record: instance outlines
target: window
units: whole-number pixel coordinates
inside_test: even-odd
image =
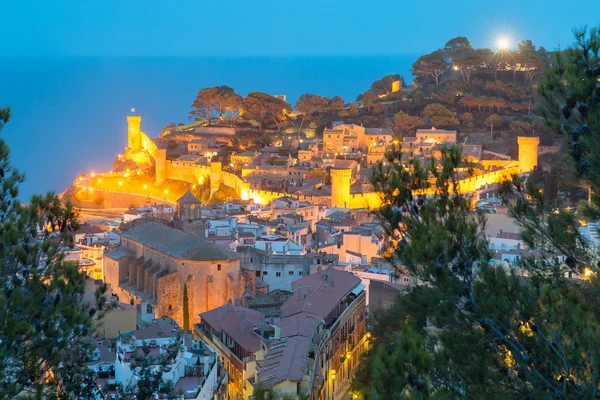
[[[260,277],[260,271],[256,271],[255,275],[257,276],[255,277]]]
[[[292,276],[294,275],[294,271],[289,271],[289,275]]]
[[[220,271],[221,271],[221,264],[217,264],[217,270]]]
[[[298,273],[299,275],[303,275],[303,271],[299,271]]]
[[[253,262],[253,258],[251,256],[250,262],[252,263]]]
[[[263,276],[267,275],[268,273],[268,271],[263,271]]]
[[[281,272],[276,272],[276,277],[281,277]]]

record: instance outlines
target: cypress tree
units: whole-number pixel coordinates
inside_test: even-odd
[[[190,330],[191,329],[190,325],[189,312],[189,300],[188,296],[187,281],[184,285],[183,298],[183,328],[186,332]]]

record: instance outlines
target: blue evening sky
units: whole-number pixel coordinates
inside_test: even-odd
[[[549,49],[572,43],[571,27],[600,24],[600,0],[528,0],[522,1],[424,0],[350,0],[342,1],[320,0],[248,0],[244,1],[172,0],[0,0],[2,49],[0,57],[29,56],[87,55],[96,56],[231,56],[346,55],[417,53],[428,52],[442,46],[449,39],[458,35],[466,36],[478,47],[494,47],[494,37],[506,31],[517,41],[527,38]]]

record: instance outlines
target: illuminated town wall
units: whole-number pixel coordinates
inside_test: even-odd
[[[183,181],[192,184],[202,184],[207,177],[211,177],[211,195],[218,191],[221,184],[233,188],[240,198],[244,200],[250,199],[261,204],[266,204],[277,198],[288,195],[287,193],[251,189],[249,184],[236,175],[222,170],[221,162],[212,162],[210,166],[204,166],[191,162],[166,160],[166,149],[158,149],[154,141],[140,130],[141,116],[128,116],[128,148],[126,152],[126,158],[136,160],[136,154],[144,151],[154,159],[156,180],[155,185],[159,186],[167,180]],[[481,160],[484,169],[497,168],[501,169],[459,181],[459,192],[464,193],[473,192],[485,185],[501,182],[513,174],[528,172],[537,166],[539,138],[535,137],[518,137],[519,151],[519,160]],[[371,209],[378,208],[382,203],[380,194],[376,193],[350,194],[352,176],[350,170],[340,169],[331,169],[331,175],[332,181],[331,196],[292,196],[304,201],[336,207],[357,208],[366,208]],[[110,187],[98,188],[116,192],[127,191],[124,187]],[[427,193],[434,193],[431,188]]]

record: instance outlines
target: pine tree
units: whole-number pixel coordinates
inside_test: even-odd
[[[390,261],[396,266],[402,266],[425,284],[411,289],[390,308],[374,314],[373,345],[360,366],[354,385],[367,398],[397,398],[399,386],[408,389],[401,394],[410,398],[475,398],[498,399],[537,398],[543,399],[594,398],[600,383],[600,352],[596,343],[600,333],[600,283],[598,279],[598,254],[579,236],[576,216],[568,211],[554,212],[532,180],[516,177],[504,183],[500,193],[521,230],[521,236],[528,247],[539,251],[541,259],[525,257],[517,266],[504,267],[491,263],[484,231],[486,224],[485,216],[469,210],[469,199],[457,192],[455,183],[467,171],[457,148],[443,149],[441,161],[423,164],[417,160],[402,161],[400,151],[393,152],[376,168],[373,179],[374,188],[383,193],[384,204],[379,213],[387,233],[394,244]],[[596,189],[600,175],[600,113],[594,96],[600,71],[598,52],[600,41],[597,30],[577,34],[578,45],[560,55],[541,84],[540,92],[546,103],[546,120],[558,132],[573,136],[573,127],[580,129],[579,137],[589,136],[572,156],[580,168],[580,176]],[[407,349],[403,357],[393,358],[398,347]],[[600,197],[594,196],[591,208],[598,210]],[[587,279],[572,279],[584,275]]]
[[[79,272],[76,264],[64,261],[64,254],[60,247],[73,244],[71,233],[77,226],[76,214],[70,205],[63,205],[53,193],[42,196],[33,196],[28,207],[18,202],[18,187],[25,177],[10,165],[9,150],[6,142],[0,138],[0,288],[0,395],[0,400],[29,395],[50,397],[58,394],[63,398],[86,398],[67,391],[74,380],[89,382],[86,364],[81,361],[85,358],[87,348],[82,338],[91,333],[94,311],[83,304],[84,276]],[[10,108],[0,108],[0,130],[10,119]],[[78,360],[82,362],[73,363],[68,360]]]

